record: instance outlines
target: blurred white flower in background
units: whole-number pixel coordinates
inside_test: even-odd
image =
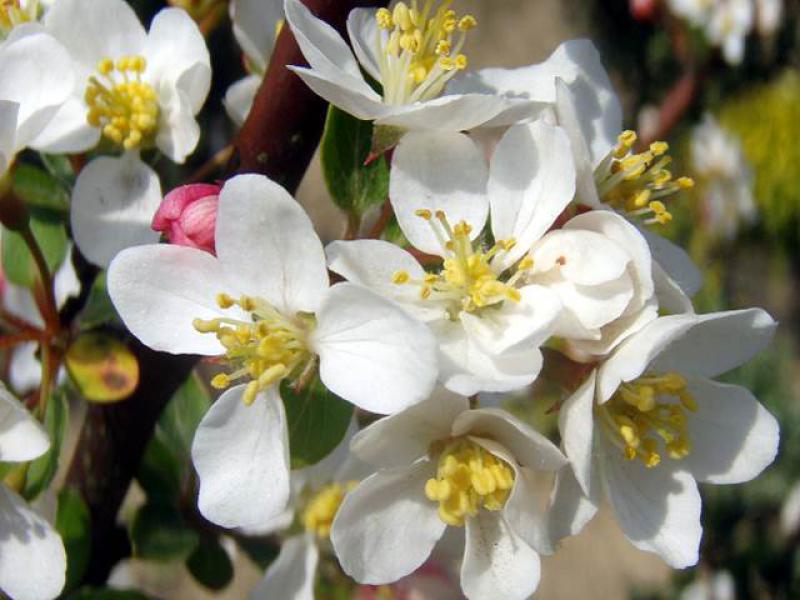
[[[682,600],[734,600],[736,596],[735,591],[735,584],[732,575],[727,571],[722,571],[715,573],[710,573],[708,576],[699,578],[685,588],[681,593],[679,599]]]
[[[691,139],[691,155],[692,165],[699,181],[699,191],[702,202],[702,215],[706,226],[710,232],[729,240],[734,238],[740,225],[753,222],[757,215],[753,192],[753,172],[744,155],[739,139],[721,127],[712,115],[706,113],[701,124],[695,127]]]

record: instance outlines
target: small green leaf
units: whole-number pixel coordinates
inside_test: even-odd
[[[75,179],[75,173],[68,157],[64,155],[48,154],[40,153],[39,156],[45,168],[50,175],[58,180],[65,186],[73,186]]]
[[[109,588],[98,588],[84,587],[67,596],[66,600],[149,600],[149,597],[137,591],[129,590],[124,590]]]
[[[158,434],[174,454],[188,460],[195,431],[201,420],[211,405],[211,400],[207,390],[203,385],[196,374],[192,374],[173,396],[159,419],[158,426]]]
[[[148,443],[137,473],[137,479],[151,501],[155,501],[168,503],[173,502],[177,504],[180,496],[183,475],[191,468],[187,461],[180,461],[176,455],[170,450],[160,436],[157,434],[152,437]]]
[[[103,325],[114,323],[122,323],[108,294],[106,283],[106,274],[103,270],[96,277],[89,292],[86,303],[80,315],[80,326],[82,330],[94,329]]]
[[[21,235],[3,228],[2,239],[2,262],[3,272],[10,282],[19,286],[32,287],[37,279],[37,270],[33,259],[24,240]],[[30,222],[31,229],[41,249],[51,273],[55,272],[65,258],[67,249],[67,238],[65,228],[60,221],[31,213]]]
[[[68,422],[68,406],[67,399],[63,391],[57,390],[51,394],[48,401],[44,424],[49,436],[51,443],[50,447],[46,453],[30,463],[27,474],[23,495],[26,499],[33,499],[46,489],[55,475],[58,465],[60,452]]]
[[[364,164],[370,152],[373,126],[371,122],[359,120],[331,105],[329,109],[321,144],[321,155],[322,167],[328,189],[335,203],[342,209],[362,214],[371,206],[384,202],[388,196],[389,172],[386,161],[382,156],[372,161],[368,165]]]
[[[62,538],[67,555],[67,569],[65,591],[74,588],[82,579],[89,562],[91,547],[90,527],[91,527],[89,511],[79,492],[71,488],[65,488],[59,494],[56,521],[56,528]]]
[[[196,580],[204,586],[212,590],[221,590],[229,584],[233,577],[233,566],[228,555],[216,539],[209,537],[204,537],[186,561],[186,566]]]
[[[69,210],[69,195],[58,180],[45,171],[34,166],[26,164],[20,164],[14,169],[13,182],[14,193],[27,204],[29,208],[53,212],[57,214],[67,215]]]
[[[271,565],[278,556],[280,547],[274,538],[270,537],[250,537],[240,536],[236,538],[237,546],[256,564],[262,569],[265,570]]]
[[[117,402],[123,400],[132,394],[138,384],[139,378],[139,367],[137,359],[124,343],[107,334],[99,332],[81,333],[66,351],[65,362],[69,375],[82,394],[87,400],[103,404]]]
[[[136,514],[130,526],[130,537],[133,545],[134,555],[139,558],[161,561],[182,560],[189,556],[195,549],[199,542],[199,536],[197,532],[187,526],[177,509],[171,506],[163,504],[147,503]]]
[[[299,468],[315,464],[330,453],[344,437],[353,414],[353,405],[331,393],[317,378],[299,393],[295,393],[290,384],[286,383],[281,385],[281,394],[285,407],[288,425],[292,468]]]

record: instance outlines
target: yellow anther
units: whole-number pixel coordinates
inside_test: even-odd
[[[448,56],[451,50],[451,45],[450,41],[446,40],[440,40],[436,46],[435,53],[439,56]]]
[[[413,23],[408,8],[404,2],[399,2],[394,8],[392,17],[394,22],[401,30],[406,32],[412,29]]]
[[[623,146],[629,149],[633,147],[637,140],[637,135],[635,131],[630,130],[626,130],[619,134],[618,139],[619,146]]]
[[[194,329],[201,333],[209,333],[216,332],[220,326],[218,320],[205,320],[197,318],[192,321]]]
[[[529,255],[527,255],[518,263],[517,268],[517,272],[526,271],[532,269],[534,265],[534,259]]]
[[[465,70],[468,66],[468,61],[467,56],[463,54],[458,54],[455,59],[454,65],[457,70]]]
[[[259,386],[257,381],[250,381],[245,387],[242,399],[243,403],[247,406],[250,406],[254,403],[259,391]]]
[[[380,28],[386,30],[390,30],[394,28],[394,22],[392,18],[392,13],[386,8],[380,8],[376,14],[376,20]]]
[[[676,182],[680,188],[685,189],[689,189],[695,186],[695,181],[691,177],[683,176],[676,180]]]
[[[432,217],[432,213],[430,210],[426,209],[419,209],[415,211],[415,215],[426,220],[430,220]]]
[[[406,271],[400,270],[394,273],[392,279],[393,283],[398,284],[404,284],[408,282],[410,278],[410,274]]]
[[[106,58],[99,61],[96,67],[98,72],[104,75],[108,75],[113,71],[114,67],[114,63],[110,58]]]
[[[492,511],[502,510],[514,485],[514,471],[511,466],[473,442],[468,440],[458,440],[446,448],[439,458],[436,477],[427,481],[424,489],[426,497],[431,501],[439,503],[438,513],[443,522],[453,526],[463,526],[467,517],[476,516],[481,508]]]
[[[357,482],[349,481],[345,483],[335,483],[325,486],[312,496],[302,512],[301,520],[305,530],[321,538],[327,538],[330,534],[333,521],[346,494],[354,488]]]
[[[431,296],[432,292],[431,288],[427,286],[423,286],[420,290],[420,298],[424,300],[428,299]]]
[[[464,32],[471,30],[477,26],[477,22],[476,18],[472,15],[464,15],[458,22],[458,29]]]
[[[637,208],[642,208],[647,206],[649,200],[653,192],[649,189],[644,189],[639,192],[634,198],[633,204]]]
[[[660,156],[665,154],[669,149],[669,144],[663,141],[656,141],[651,143],[649,148],[654,156]]]
[[[672,177],[672,173],[666,169],[662,169],[653,175],[653,184],[657,187],[662,187],[666,185],[671,181]]]
[[[216,389],[224,389],[230,386],[231,381],[228,375],[223,373],[221,373],[214,376],[210,382],[212,386]]]

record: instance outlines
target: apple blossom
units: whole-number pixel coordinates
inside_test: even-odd
[[[170,243],[202,249],[214,254],[214,239],[218,201],[221,186],[213,184],[190,184],[174,189],[165,196],[154,216],[151,226],[155,230],[164,234]]]
[[[387,414],[425,399],[436,379],[435,343],[426,328],[368,290],[348,283],[329,286],[323,249],[306,214],[284,189],[261,175],[240,175],[228,181],[220,194],[215,243],[217,257],[199,249],[168,245],[150,245],[126,249],[113,260],[108,273],[109,294],[125,324],[144,344],[161,351],[223,357],[230,370],[215,376],[211,384],[226,390],[206,414],[196,434],[191,453],[200,477],[199,509],[207,518],[226,527],[256,527],[282,511],[289,498],[289,475],[286,419],[277,384],[286,379],[309,378],[319,361],[320,379],[332,392],[366,410]]]
[[[557,470],[567,463],[565,458],[551,442],[504,411],[493,409],[470,410],[467,399],[439,389],[428,401],[377,421],[354,436],[350,449],[362,460],[381,469],[349,492],[334,519],[331,539],[343,570],[358,582],[372,584],[391,583],[417,570],[426,560],[448,526],[466,528],[466,542],[461,570],[461,586],[467,598],[528,598],[538,586],[540,571],[539,553],[552,552],[544,516],[539,510],[539,493],[533,479],[536,472]]]
[[[745,44],[745,38],[752,29],[754,24],[754,11],[753,0],[717,0],[710,2],[703,0],[669,0],[670,9],[677,15],[686,18],[693,26],[704,29],[705,34],[711,44],[721,47],[724,58],[729,64],[736,65],[741,63],[744,54]]]
[[[701,504],[696,482],[723,484],[745,482],[757,476],[776,456],[779,435],[777,422],[744,387],[719,383],[710,379],[745,362],[769,343],[776,323],[761,309],[702,314],[683,314],[658,318],[627,339],[595,369],[560,409],[559,422],[563,446],[572,468],[559,473],[555,505],[562,505],[554,536],[575,533],[593,515],[603,495],[611,505],[625,536],[639,549],[657,553],[671,566],[681,568],[696,564],[702,530],[699,517]]]

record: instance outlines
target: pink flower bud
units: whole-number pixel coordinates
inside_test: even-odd
[[[656,0],[630,0],[630,9],[633,16],[637,21],[646,22],[654,20],[658,8],[658,4]]]
[[[170,243],[201,249],[215,254],[215,228],[219,194],[222,186],[210,184],[191,184],[176,188],[166,195],[153,218],[151,227],[155,230],[163,233]]]

